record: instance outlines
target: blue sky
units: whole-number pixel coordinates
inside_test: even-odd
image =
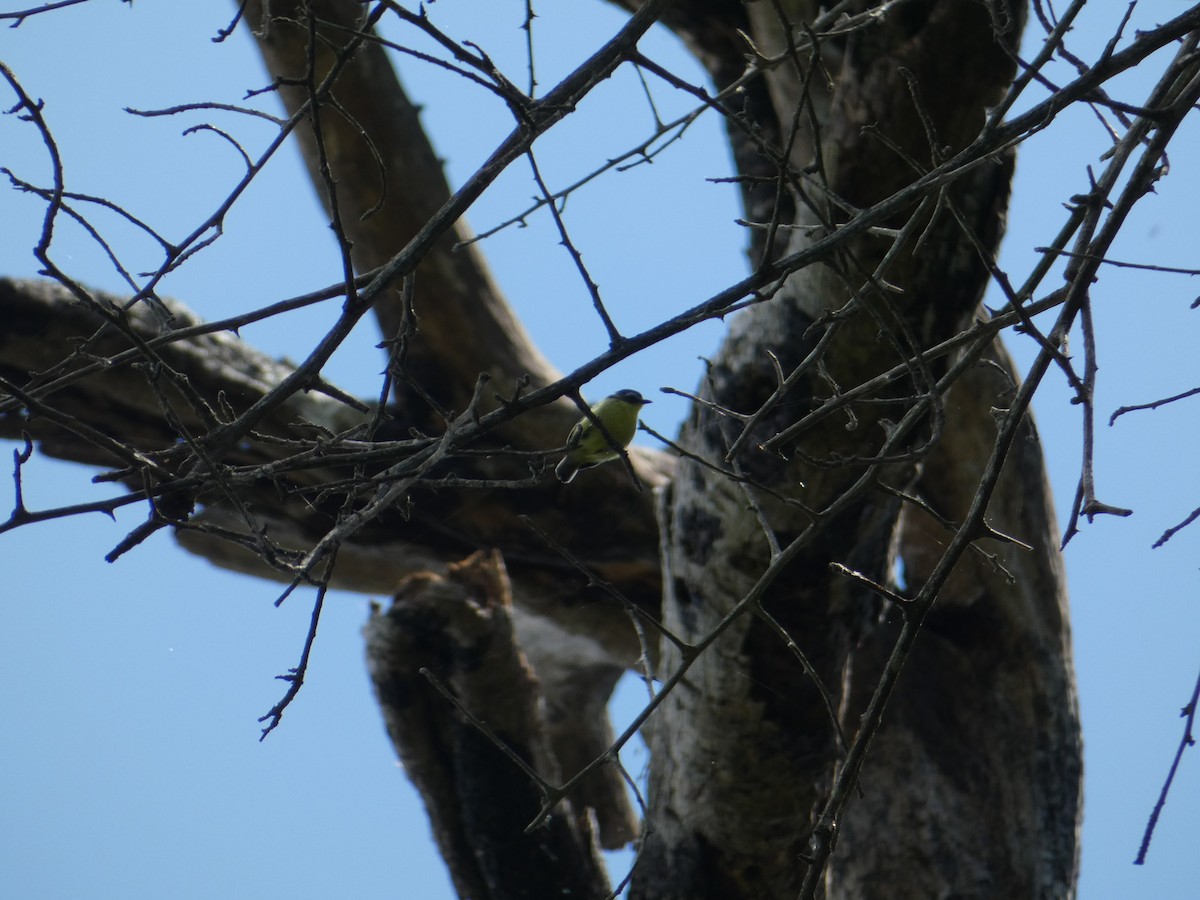
[[[370,695],[360,643],[370,597],[340,594],[327,604],[308,682],[276,733],[260,744],[257,720],[283,692],[275,676],[296,663],[312,598],[299,593],[276,610],[276,586],[228,574],[182,552],[162,533],[113,566],[102,557],[143,515],[132,509],[113,522],[101,516],[37,525],[0,536],[9,585],[0,615],[0,895],[21,898],[452,897],[418,802],[397,766]],[[1108,268],[1093,292],[1099,344],[1097,477],[1100,500],[1136,509],[1132,518],[1087,524],[1066,551],[1087,756],[1081,897],[1191,897],[1200,762],[1187,756],[1146,867],[1131,866],[1140,834],[1182,730],[1178,716],[1200,667],[1195,531],[1185,531],[1159,551],[1150,544],[1200,503],[1190,462],[1196,435],[1194,408],[1186,403],[1103,425],[1112,409],[1195,388],[1193,283],[1184,277]],[[238,157],[213,134],[180,134],[201,119],[136,119],[121,111],[205,100],[235,102],[267,80],[244,31],[221,45],[209,40],[231,15],[225,4],[93,1],[0,30],[0,57],[44,107],[63,154],[69,189],[111,197],[178,239],[209,213],[241,172]],[[742,277],[745,263],[733,189],[707,180],[730,173],[718,122],[704,118],[653,164],[611,176],[570,199],[566,221],[623,332],[636,331]],[[212,320],[338,280],[339,264],[329,230],[294,151],[287,149],[232,213],[223,238],[166,280],[163,290]],[[569,369],[603,350],[606,338],[581,283],[543,216],[484,243],[497,278],[542,349],[560,369]],[[1063,201],[1087,188],[1086,165],[1099,168],[1104,136],[1092,114],[1079,109],[1022,149],[1002,264],[1020,274],[1061,225]],[[537,146],[543,173],[556,188],[645,138],[654,124],[635,77],[623,69]],[[402,61],[401,70],[456,184],[468,176],[512,125],[506,110],[453,77]],[[1194,266],[1197,181],[1194,122],[1178,138],[1169,176],[1136,213],[1113,256],[1161,265]],[[593,384],[593,396],[630,385],[656,397],[647,417],[653,428],[673,435],[685,410],[681,402],[656,394],[662,385],[691,389],[721,333],[715,323],[623,363]],[[623,16],[602,3],[543,0],[535,27],[540,82],[546,90],[618,26]],[[523,84],[523,1],[438,0],[428,10],[451,36],[481,38],[502,69]],[[1062,521],[1078,480],[1080,415],[1059,378],[1035,402]],[[31,276],[42,206],[28,195],[0,188],[0,274]],[[106,495],[82,468],[39,460],[26,473],[27,504],[37,509]],[[273,355],[300,358],[337,311],[331,306],[245,329],[242,337]],[[375,393],[381,360],[368,322],[325,369],[329,380],[363,396]],[[0,162],[31,182],[47,181],[46,155],[31,127],[0,118]],[[535,190],[519,163],[469,213],[481,231],[524,209]],[[63,227],[53,250],[59,265],[89,284],[120,291],[116,275],[78,233]],[[1094,2],[1085,11],[1071,47],[1087,59],[1109,38],[1117,7]],[[108,216],[97,216],[135,271],[156,267],[155,249]],[[649,55],[698,82],[702,76],[669,35],[657,31],[642,44]],[[1182,2],[1139,3],[1133,24],[1145,27],[1183,10]],[[217,119],[254,147],[269,141],[270,127],[240,119]],[[1139,103],[1156,71],[1121,80],[1120,98]],[[691,106],[656,89],[664,119]],[[1015,336],[1008,344],[1026,365],[1033,351]],[[12,480],[2,476],[0,509],[12,505]],[[629,764],[639,770],[645,756],[634,747]]]

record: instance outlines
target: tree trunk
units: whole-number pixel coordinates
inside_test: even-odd
[[[948,363],[919,367],[890,389],[891,403],[853,404],[768,453],[754,449],[845,388],[860,384],[960,331],[977,308],[988,273],[978,254],[996,250],[1007,196],[1012,157],[1002,157],[956,184],[941,201],[959,214],[908,205],[886,224],[900,231],[898,256],[892,241],[869,235],[791,276],[771,301],[740,314],[699,391],[704,399],[683,430],[684,457],[674,479],[664,617],[667,627],[692,646],[728,624],[667,698],[652,726],[648,852],[634,875],[636,898],[793,897],[805,878],[810,837],[842,756],[829,705],[851,740],[898,633],[903,612],[830,564],[839,564],[881,585],[891,585],[900,560],[909,596],[917,596],[949,534],[901,494],[916,496],[950,522],[962,521],[991,450],[995,421],[987,412],[1012,394],[1011,369],[969,369],[949,394],[913,417],[914,401],[935,397]],[[824,886],[828,897],[1067,896],[1074,890],[1079,813],[1080,747],[1057,530],[1031,422],[990,508],[1000,530],[1015,534],[1033,550],[988,546],[995,563],[964,560],[940,597],[906,666],[862,777],[862,797],[851,800]],[[785,208],[797,210],[789,254],[810,247],[856,211],[876,204],[971,141],[1010,80],[1022,9],[1009,9],[998,23],[982,4],[903,3],[868,27],[814,51],[790,48],[777,4],[750,4],[750,34],[759,53],[787,59],[768,74],[778,134],[801,122],[789,159],[804,178]],[[722,474],[730,460],[768,490],[736,484]],[[732,452],[746,417],[762,410],[753,433]],[[663,677],[685,659],[668,645]],[[816,12],[785,4],[796,26]],[[807,673],[780,631],[791,637],[812,668]]]

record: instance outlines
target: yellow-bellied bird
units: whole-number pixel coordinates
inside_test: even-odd
[[[650,402],[635,390],[625,389],[608,396],[591,407],[592,412],[608,432],[608,436],[588,418],[581,419],[571,430],[566,441],[566,454],[555,468],[555,474],[562,483],[570,482],[579,470],[592,467],[619,458],[621,450],[628,446],[636,431],[641,408]]]

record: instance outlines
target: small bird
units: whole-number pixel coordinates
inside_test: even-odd
[[[619,450],[628,446],[636,431],[641,408],[651,402],[635,390],[625,389],[610,395],[591,407],[592,412],[608,432],[607,436],[588,418],[581,419],[571,430],[566,441],[566,454],[555,468],[556,477],[563,483],[569,483],[580,470],[620,458]]]

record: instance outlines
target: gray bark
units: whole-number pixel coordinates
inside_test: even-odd
[[[900,558],[913,596],[933,569],[917,550],[941,556],[925,512],[896,498],[898,490],[920,498],[951,522],[962,521],[990,451],[996,422],[986,413],[1012,393],[1012,384],[990,370],[971,370],[906,433],[896,429],[908,407],[946,373],[944,362],[891,389],[892,404],[856,405],[767,454],[743,448],[735,462],[785,498],[734,484],[718,473],[741,429],[721,408],[745,415],[767,407],[749,448],[781,431],[842,387],[859,384],[965,327],[981,296],[988,273],[964,228],[990,253],[1000,237],[1012,160],[1001,158],[955,185],[949,195],[961,219],[907,208],[892,220],[893,228],[916,223],[904,252],[884,268],[889,242],[870,236],[791,276],[772,301],[740,314],[699,392],[716,406],[697,408],[680,441],[689,453],[675,475],[664,620],[673,633],[695,645],[743,609],[666,700],[653,726],[648,853],[635,878],[635,898],[784,897],[800,891],[812,831],[841,759],[837,735],[815,681],[827,691],[848,739],[852,739],[899,631],[901,612],[829,565],[836,562],[887,586]],[[1032,424],[1027,422],[990,515],[1033,549],[987,547],[1000,558],[992,567],[966,560],[942,591],[891,700],[862,777],[863,797],[850,800],[824,886],[828,897],[1070,896],[1076,875],[1081,751],[1056,524]],[[816,172],[791,224],[801,224],[789,252],[811,246],[835,224],[911,182],[915,165],[929,165],[972,140],[1014,71],[1002,45],[1019,33],[1019,8],[1001,31],[980,4],[908,3],[873,26],[823,48],[833,90],[800,66],[779,65],[767,76],[780,131],[795,113],[802,123],[790,157],[798,170]],[[754,45],[767,56],[787,50],[777,5],[748,6]],[[807,674],[784,639],[759,616],[764,611],[783,627],[814,669]],[[832,332],[818,368],[810,357],[823,336]],[[775,365],[796,382],[780,396]],[[684,661],[668,647],[663,672]],[[766,532],[788,552],[774,559]],[[785,4],[801,20],[816,12]]]

